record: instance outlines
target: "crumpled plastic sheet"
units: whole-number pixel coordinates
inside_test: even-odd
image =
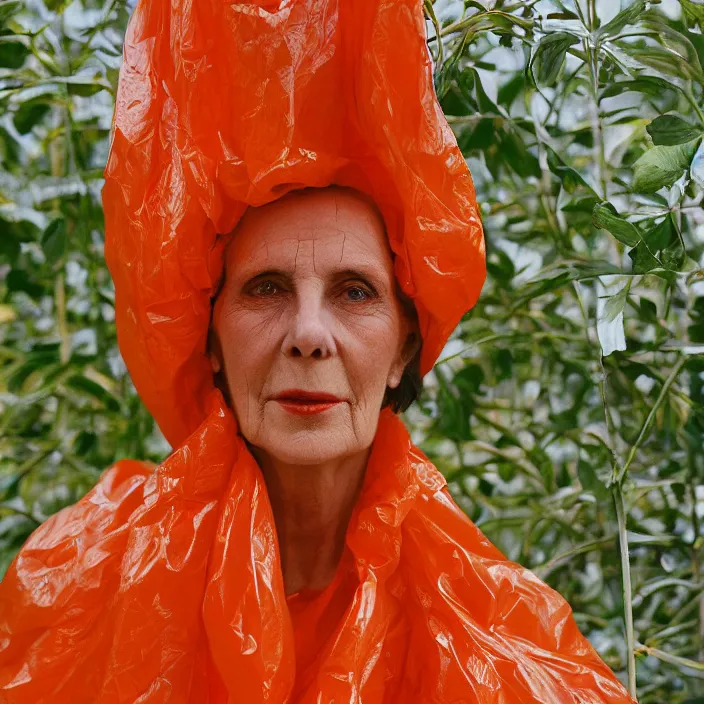
[[[382,412],[362,490],[348,529],[346,555],[352,576],[315,623],[294,622],[284,590],[275,526],[262,475],[214,381],[205,351],[212,293],[222,271],[223,244],[247,207],[262,205],[302,186],[348,185],[372,195],[384,215],[399,283],[417,306],[423,339],[422,370],[428,372],[463,314],[475,304],[486,276],[484,241],[470,174],[434,95],[421,0],[292,0],[228,3],[211,0],[141,0],[132,16],[126,38],[103,198],[106,217],[106,258],[115,283],[119,345],[139,393],[175,450],[159,467],[126,459],[109,468],[86,497],[50,518],[31,535],[0,585],[0,701],[10,704],[259,704],[477,703],[482,704],[620,704],[633,700],[578,630],[566,600],[526,570],[504,558],[451,500],[442,475],[412,443],[403,424],[388,408]]]

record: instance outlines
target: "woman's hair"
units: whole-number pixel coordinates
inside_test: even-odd
[[[382,403],[382,408],[389,406],[395,414],[405,411],[419,397],[422,390],[422,378],[420,370],[422,343],[405,368],[399,384],[396,388],[387,388]],[[206,354],[210,356],[214,351],[216,342],[216,335],[213,323],[213,308],[226,280],[226,264],[224,264],[220,278],[211,297],[211,310],[210,323],[207,338]],[[405,314],[416,330],[418,325],[418,317],[414,302],[401,289],[395,278],[395,292]],[[220,371],[214,374],[214,384],[220,390],[228,405],[232,406],[223,366]],[[383,224],[384,220],[375,202],[366,194],[355,189],[335,185],[334,188],[352,191],[365,199],[376,211]],[[222,258],[227,261],[226,252],[227,244]],[[392,260],[396,255],[392,251]],[[299,190],[307,190],[311,187]]]
[[[422,342],[416,352],[405,368],[398,386],[394,389],[387,387],[382,404],[382,408],[390,406],[394,413],[399,413],[406,410],[420,395],[422,388],[422,378],[420,368]],[[395,280],[396,295],[406,316],[412,323],[416,330],[418,326],[418,319],[417,312],[412,300],[401,290],[397,280]]]

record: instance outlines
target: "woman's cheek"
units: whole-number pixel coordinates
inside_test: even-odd
[[[355,395],[359,398],[366,397],[369,404],[376,406],[377,397],[385,392],[389,373],[395,360],[398,347],[400,328],[399,324],[393,324],[394,321],[384,317],[380,318],[376,316],[367,320],[352,331],[345,346],[348,352],[346,365],[350,384],[357,389]]]
[[[250,311],[239,311],[235,314],[231,314],[225,319],[221,336],[226,373],[235,409],[241,421],[255,413],[269,369],[267,365],[272,358],[272,349],[274,345],[274,331],[268,319],[272,316],[266,315],[263,319],[260,314]]]
[[[364,356],[378,364],[383,359],[392,359],[398,346],[400,331],[400,322],[392,310],[378,309],[363,317],[356,320],[353,333],[358,340],[363,341]]]
[[[275,345],[276,328],[280,317],[275,311],[267,310],[254,310],[241,309],[230,312],[224,322],[226,337],[224,341],[232,355],[241,361],[249,363],[250,359],[257,360],[264,353]],[[223,354],[227,355],[229,350],[225,349]]]

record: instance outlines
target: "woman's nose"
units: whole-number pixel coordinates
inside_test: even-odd
[[[324,359],[333,355],[336,351],[328,314],[320,297],[314,294],[307,294],[296,297],[296,307],[292,314],[288,331],[283,342],[283,351],[287,356],[305,358]]]

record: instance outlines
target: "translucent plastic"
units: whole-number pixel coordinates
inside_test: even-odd
[[[0,586],[0,701],[10,703],[329,704],[454,703],[509,704],[619,704],[633,701],[578,630],[566,601],[529,572],[505,559],[453,503],[442,476],[412,443],[402,422],[388,410],[382,412],[362,492],[348,530],[345,555],[333,584],[321,594],[285,596],[274,522],[263,478],[213,380],[205,349],[213,288],[222,270],[223,244],[247,206],[264,204],[302,186],[351,185],[372,195],[384,215],[399,281],[418,309],[423,339],[422,369],[428,372],[462,315],[475,304],[485,278],[484,240],[469,172],[434,95],[420,0],[292,0],[228,3],[217,0],[141,0],[129,24],[104,191],[107,261],[115,282],[119,343],[137,389],[175,450],[158,468],[125,460],[106,471],[97,486],[81,501],[55,515],[33,533]]]

